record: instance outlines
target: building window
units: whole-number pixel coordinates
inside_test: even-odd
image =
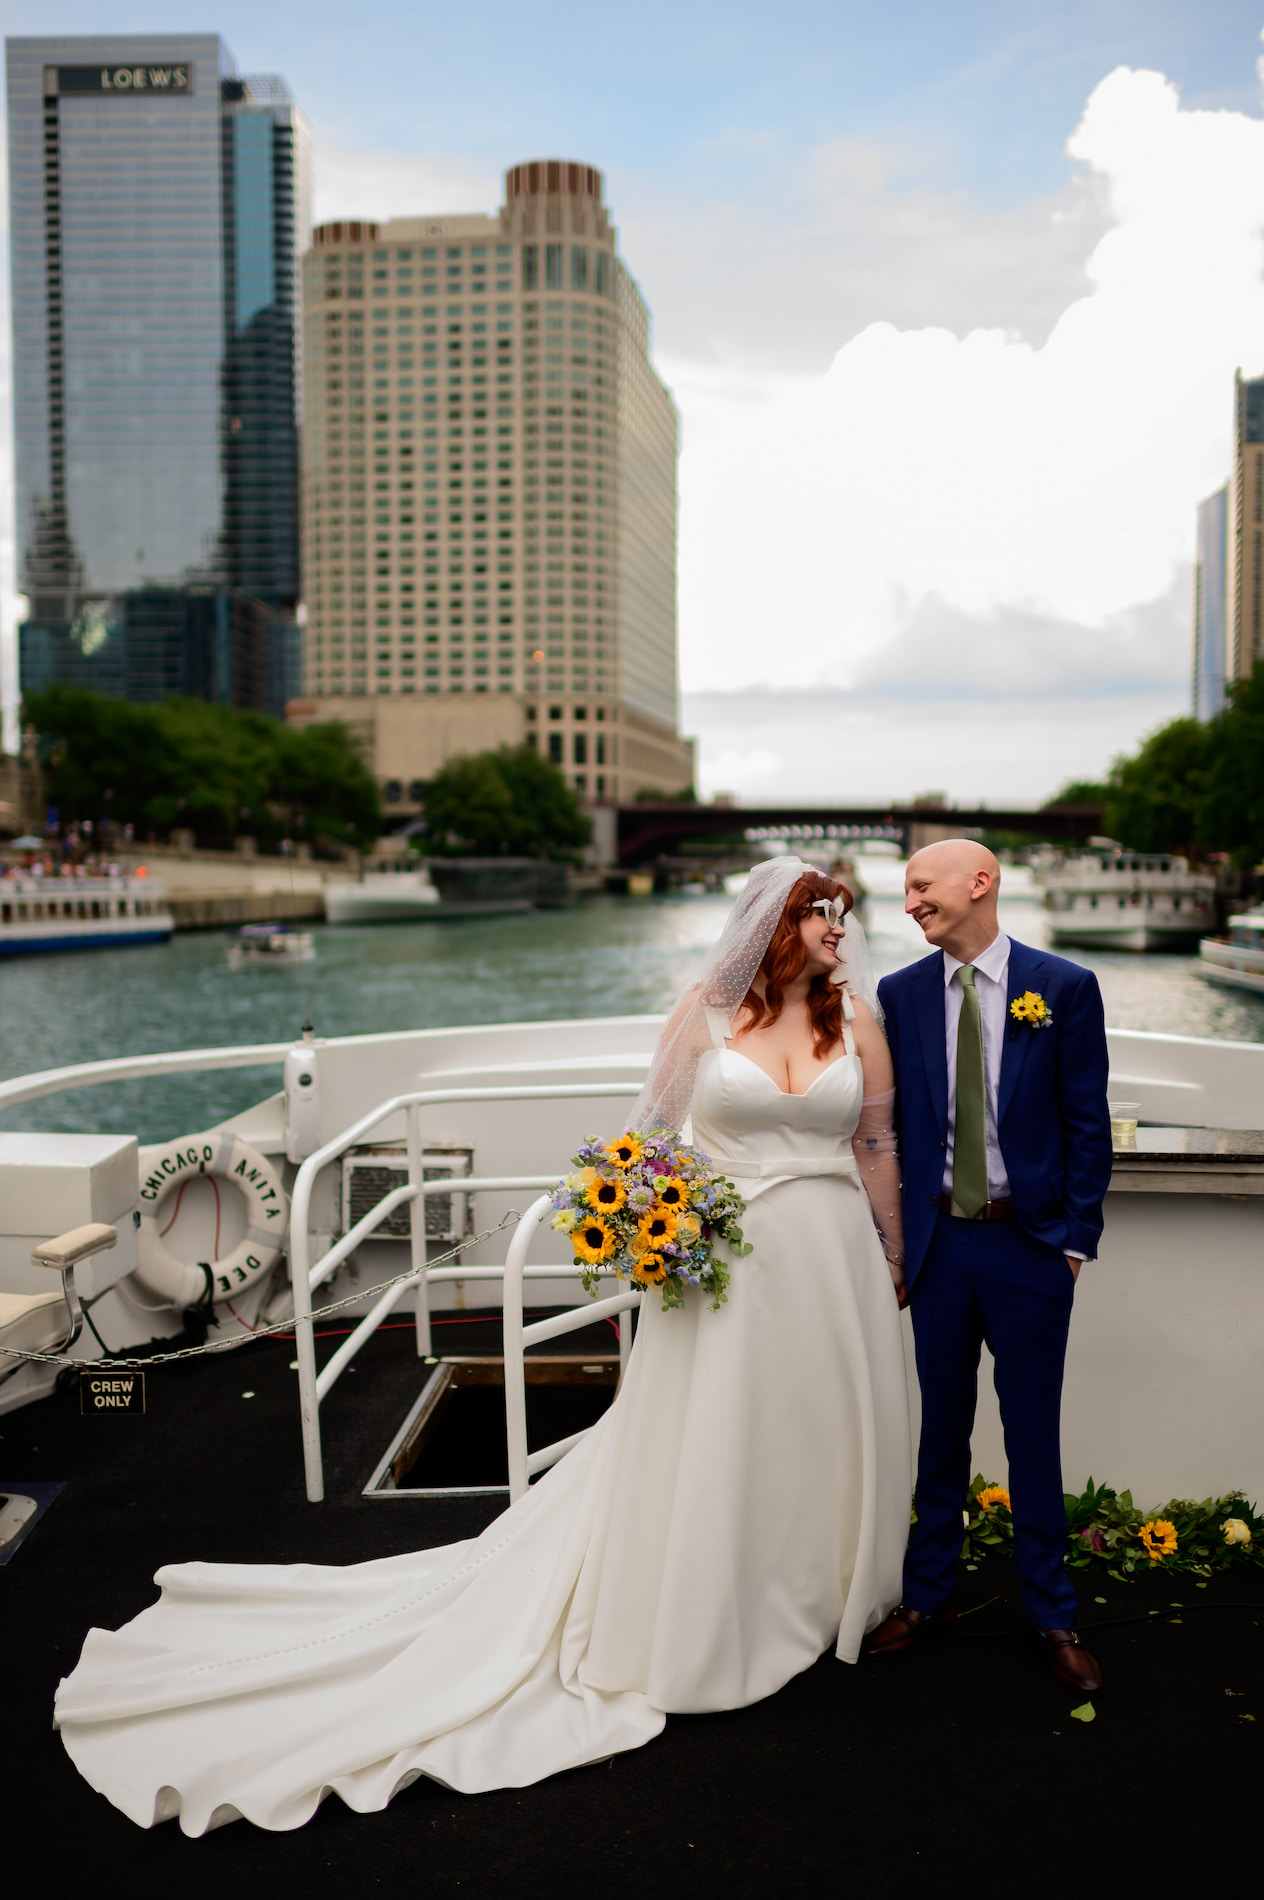
[[[546,288],[561,290],[563,277],[563,253],[564,247],[560,244],[547,244],[546,248]]]
[[[560,766],[563,762],[563,735],[559,732],[551,732],[549,736],[549,756],[552,763]]]
[[[583,732],[576,732],[573,737],[573,757],[575,765],[586,765],[588,761],[588,747],[587,734]]]
[[[522,256],[522,286],[524,291],[534,291],[538,286],[538,246],[533,244],[523,245]]]
[[[586,293],[588,287],[588,252],[586,246],[574,245],[571,250],[572,270],[572,290]]]

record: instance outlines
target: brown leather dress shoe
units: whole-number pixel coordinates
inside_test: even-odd
[[[949,1603],[934,1613],[923,1613],[902,1603],[882,1624],[867,1636],[862,1647],[862,1656],[867,1659],[891,1657],[908,1653],[928,1635],[945,1631],[955,1623],[957,1615],[955,1604]]]
[[[1066,1687],[1078,1693],[1091,1696],[1101,1691],[1103,1685],[1100,1668],[1094,1657],[1083,1645],[1076,1630],[1051,1629],[1036,1632],[1037,1638],[1046,1655],[1052,1676]]]

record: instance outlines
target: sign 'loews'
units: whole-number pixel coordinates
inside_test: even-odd
[[[115,96],[153,93],[191,97],[194,90],[194,66],[192,61],[163,66],[138,65],[45,67],[45,94],[65,96]]]

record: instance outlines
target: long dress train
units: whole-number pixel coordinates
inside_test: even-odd
[[[615,1402],[590,1434],[475,1540],[348,1567],[181,1564],[158,1571],[161,1599],[118,1632],[93,1631],[56,1701],[66,1750],[90,1783],[143,1827],[176,1815],[189,1835],[242,1816],[271,1830],[301,1826],[331,1790],[357,1811],[375,1811],[421,1774],[463,1792],[522,1785],[648,1742],[671,1713],[735,1709],[770,1695],[832,1645],[846,1662],[899,1598],[911,1483],[907,1395],[899,1318],[888,1271],[849,1147],[862,1099],[861,1063],[851,1052],[834,1061],[803,1096],[787,1095],[741,1053],[718,1047],[702,1059],[693,1096],[693,1140],[734,1175],[749,1204],[743,1228],[755,1251],[735,1263],[728,1303],[716,1314],[692,1291],[682,1312],[645,1300],[627,1375]]]

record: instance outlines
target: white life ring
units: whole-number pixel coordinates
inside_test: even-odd
[[[279,1177],[269,1161],[234,1133],[197,1134],[166,1145],[146,1158],[140,1187],[139,1264],[131,1276],[141,1287],[180,1308],[216,1303],[244,1290],[272,1268],[280,1254],[288,1224],[288,1201]],[[170,1192],[198,1174],[228,1181],[246,1197],[248,1229],[237,1247],[222,1259],[191,1263],[176,1258],[163,1242],[160,1212]]]

